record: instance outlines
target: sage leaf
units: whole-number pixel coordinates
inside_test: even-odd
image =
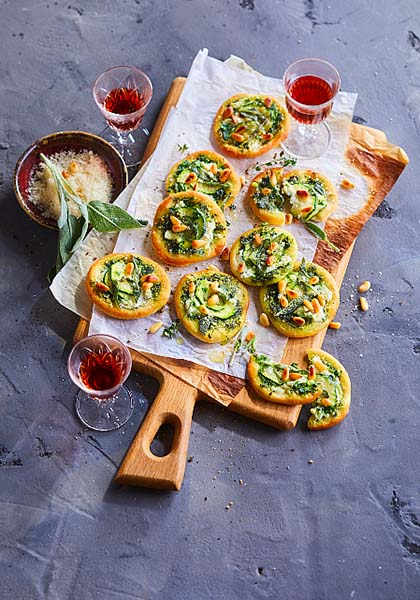
[[[115,205],[97,201],[91,201],[86,205],[89,217],[89,221],[94,228],[98,231],[104,233],[119,231],[121,230],[139,228],[144,226],[143,222],[141,222],[133,217],[123,209]]]
[[[314,235],[315,237],[324,242],[331,248],[336,252],[340,253],[340,249],[334,244],[330,241],[325,231],[316,225],[311,221],[302,221],[308,231]]]

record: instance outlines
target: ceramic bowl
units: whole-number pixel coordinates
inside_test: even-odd
[[[48,156],[64,150],[71,150],[77,152],[85,150],[92,150],[104,160],[113,178],[113,190],[111,202],[113,202],[126,186],[128,182],[128,175],[126,166],[121,156],[113,146],[101,138],[93,134],[81,131],[64,131],[50,134],[36,141],[25,150],[17,161],[14,174],[14,189],[18,202],[27,215],[40,225],[52,229],[57,229],[57,225],[54,219],[44,216],[41,210],[31,202],[29,191],[31,176],[39,165],[41,152]]]

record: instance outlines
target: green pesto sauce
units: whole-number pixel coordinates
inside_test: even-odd
[[[308,371],[304,369],[300,369],[296,363],[289,364],[289,369],[290,373],[299,373],[302,377],[295,381],[291,380],[283,381],[282,375],[286,365],[276,362],[264,355],[257,355],[255,359],[258,365],[258,379],[262,388],[263,388],[271,395],[281,390],[287,395],[307,395],[315,393],[318,388],[315,380],[308,380]]]
[[[322,394],[312,403],[310,411],[312,419],[316,422],[332,418],[337,416],[342,406],[344,395],[340,379],[341,375],[341,371],[337,369],[326,360],[322,359],[323,364],[327,366],[327,370],[317,373],[316,378],[316,383],[322,390]],[[321,401],[326,398],[333,403],[329,406],[324,406]]]
[[[192,190],[197,183],[197,191],[203,193],[209,196],[223,209],[230,199],[232,195],[232,183],[230,179],[223,183],[219,179],[220,175],[226,168],[225,163],[214,160],[204,154],[192,159],[184,159],[178,166],[176,170],[172,175],[167,188],[167,192],[177,193]],[[186,183],[186,179],[191,172],[197,175],[197,180],[191,183]],[[216,164],[217,169],[217,173],[212,173],[205,165]]]
[[[328,192],[321,180],[309,176],[305,174],[291,176],[283,180],[282,187],[282,193],[284,198],[290,203],[288,208],[295,217],[307,221],[314,219],[321,211],[327,207],[328,201]],[[298,206],[294,206],[292,201],[290,202],[292,190],[305,190],[309,193],[311,211],[302,215]],[[307,205],[307,199],[304,204]]]
[[[254,189],[252,197],[256,205],[259,209],[271,212],[283,211],[285,204],[285,198],[282,191],[282,185],[280,181],[273,186],[268,175],[257,180],[257,185]],[[263,188],[271,190],[269,194],[263,194],[262,192]]]

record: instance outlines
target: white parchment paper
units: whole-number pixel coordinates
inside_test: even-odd
[[[172,165],[188,153],[206,149],[218,150],[211,142],[211,127],[217,108],[229,97],[238,93],[259,93],[275,95],[284,103],[284,92],[281,80],[264,76],[252,70],[239,58],[233,57],[225,63],[209,57],[207,50],[201,50],[195,58],[178,105],[171,112],[154,154],[145,166],[117,201],[135,217],[149,220],[149,227],[119,233],[115,248],[115,252],[135,252],[156,259],[149,236],[156,208],[165,196],[164,182]],[[181,328],[176,339],[166,339],[160,332],[153,334],[147,333],[152,323],[161,320],[167,327],[175,316],[172,299],[162,312],[137,321],[122,321],[106,316],[94,307],[89,333],[107,333],[117,337],[135,349],[169,357],[187,359],[213,369],[240,377],[245,376],[246,356],[240,356],[230,365],[233,341],[225,346],[205,344],[191,336]],[[332,135],[332,141],[328,150],[319,160],[298,161],[298,167],[319,170],[330,178],[338,187],[344,175],[353,181],[357,180],[357,199],[353,191],[339,191],[339,210],[345,215],[357,212],[360,198],[366,198],[367,184],[358,173],[350,173],[344,161],[344,152],[347,142],[357,94],[339,93],[335,101],[333,111],[328,120]],[[51,290],[59,302],[85,317],[89,317],[90,305],[84,290],[84,277],[93,259],[113,250],[114,236],[103,236],[93,233],[88,237],[83,246],[54,280]],[[237,173],[245,177],[246,183],[235,202],[236,210],[226,209],[226,217],[230,224],[227,242],[229,247],[240,234],[258,223],[258,219],[244,207],[243,199],[248,183],[256,173],[253,169],[256,163],[269,161],[278,149],[267,153],[258,159],[230,159]],[[256,333],[258,351],[279,359],[288,340],[272,328],[266,329],[259,324],[258,316],[261,310],[258,298],[258,288],[247,287],[251,298],[246,327]],[[288,227],[298,241],[299,256],[311,260],[316,250],[316,240],[298,223]],[[173,291],[182,275],[212,264],[229,273],[228,264],[216,259],[187,267],[167,267]],[[188,151],[180,154],[178,144],[188,146]]]

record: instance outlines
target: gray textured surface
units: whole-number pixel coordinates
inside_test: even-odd
[[[409,600],[420,598],[419,393],[420,333],[418,299],[420,264],[418,246],[420,169],[418,159],[420,123],[420,17],[417,1],[345,2],[237,0],[213,1],[4,1],[0,1],[0,88],[1,294],[2,298],[0,428],[0,599],[36,600],[211,599],[238,598]],[[354,389],[351,413],[342,426],[328,432],[307,433],[303,417],[295,431],[279,433],[211,406],[201,405],[196,410],[184,485],[180,494],[112,487],[111,479],[157,388],[155,382],[133,374],[129,382],[138,400],[134,420],[120,432],[98,436],[83,430],[73,415],[73,390],[64,367],[77,319],[54,303],[46,288],[45,275],[54,255],[55,235],[31,222],[15,203],[10,179],[17,156],[32,140],[55,130],[77,128],[100,132],[103,123],[90,95],[94,77],[109,66],[130,63],[143,67],[152,78],[156,91],[145,124],[151,127],[173,76],[185,74],[197,50],[205,45],[219,59],[236,53],[267,74],[280,75],[289,61],[309,54],[330,58],[342,74],[343,89],[360,92],[356,111],[358,121],[385,130],[390,140],[403,146],[412,162],[375,218],[371,219],[358,240],[344,285],[339,315],[343,329],[328,333],[325,345],[348,367]],[[362,315],[354,310],[353,285],[365,278],[372,279],[371,312]]]

